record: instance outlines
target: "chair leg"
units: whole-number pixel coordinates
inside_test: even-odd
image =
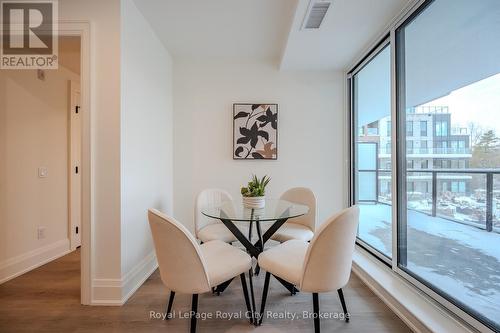
[[[249,279],[250,293],[252,308],[252,317],[251,315],[252,322],[255,326],[257,324],[255,318],[256,309],[255,300],[254,290],[253,285],[253,281],[252,276],[253,278],[253,272],[252,268],[250,268],[249,273]]]
[[[263,291],[261,304],[259,321],[258,325],[261,325],[263,320],[264,313],[267,297],[269,286],[270,278],[271,274],[268,272],[266,272],[265,280],[264,285]]]
[[[191,333],[195,333],[196,332],[197,318],[198,298],[198,294],[193,294],[192,297],[192,303],[191,318],[190,331]]]
[[[313,293],[313,302],[314,322],[314,327],[315,333],[320,333],[320,326],[319,307],[319,298],[318,293]]]
[[[249,316],[249,320],[251,324],[252,322],[252,315],[251,317],[252,311],[249,298],[247,286],[245,274],[243,273],[241,274],[240,275],[241,283],[244,295],[245,302],[247,310],[247,316]]]
[[[212,289],[213,294],[214,293],[217,293],[217,296],[221,296],[219,295],[226,290],[226,289],[230,284],[233,280],[235,278],[231,278],[231,279],[224,282],[219,285],[214,289]]]
[[[165,320],[169,320],[174,298],[175,296],[175,292],[171,290],[168,303],[166,311],[166,315]]]
[[[273,275],[287,290],[289,290],[292,296],[295,295],[298,291],[293,284],[290,283],[282,279],[277,276]]]
[[[342,289],[341,288],[337,290],[338,292],[339,297],[341,302],[342,307],[345,317],[345,321],[348,322],[349,322],[349,313],[348,313],[344,297]]]
[[[196,321],[198,313],[198,294],[193,294],[193,299],[191,302],[191,333],[196,333]]]

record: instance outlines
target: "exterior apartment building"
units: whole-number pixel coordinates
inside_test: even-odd
[[[406,192],[416,200],[430,197],[432,193],[432,170],[441,169],[459,170],[468,168],[472,156],[470,144],[470,137],[466,128],[460,128],[452,127],[451,116],[448,106],[423,106],[410,109],[406,116],[406,156],[408,179]],[[390,200],[391,192],[391,179],[389,171],[391,170],[391,126],[390,117],[385,117],[364,127],[361,131],[362,135],[359,141],[378,149],[377,172],[375,176],[378,181],[376,192],[379,201]],[[470,194],[472,190],[470,184],[472,176],[462,173],[439,173],[437,179],[437,192],[445,192]]]

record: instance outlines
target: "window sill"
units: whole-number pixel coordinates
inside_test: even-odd
[[[460,322],[450,313],[410,283],[399,276],[388,267],[379,261],[366,251],[357,245],[353,259],[353,272],[399,317],[415,332],[439,332],[470,333],[474,331]]]

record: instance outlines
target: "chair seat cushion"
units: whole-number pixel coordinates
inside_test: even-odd
[[[204,258],[209,279],[210,286],[214,287],[230,279],[250,270],[251,266],[251,257],[245,252],[220,240],[215,240],[204,243],[200,246],[203,258]]]
[[[287,222],[281,226],[278,230],[270,239],[280,242],[285,242],[292,239],[306,241],[310,241],[314,236],[314,234],[310,228],[301,224],[298,224]]]
[[[295,285],[299,286],[302,275],[302,268],[303,264],[309,244],[307,242],[298,240],[289,240],[264,252],[259,255],[258,260],[259,266],[268,272],[285,280]]]
[[[204,243],[214,240],[220,240],[227,243],[234,242],[238,239],[234,236],[231,232],[223,223],[216,223],[205,226],[202,229],[198,231],[198,238]]]

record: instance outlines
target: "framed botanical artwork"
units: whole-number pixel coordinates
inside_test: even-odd
[[[278,118],[278,104],[243,104],[235,103],[233,106],[233,159],[249,160],[250,159],[266,159],[277,160]]]

